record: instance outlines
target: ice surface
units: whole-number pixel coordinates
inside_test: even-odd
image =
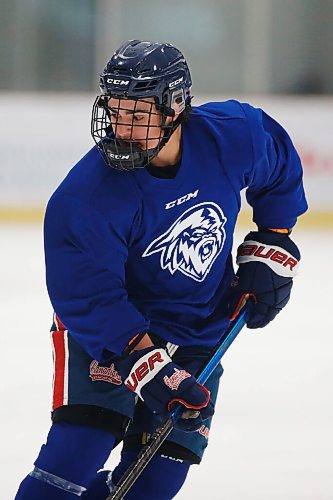
[[[292,300],[283,313],[263,331],[254,333],[247,330],[242,332],[224,358],[225,371],[208,449],[201,466],[193,466],[186,484],[177,499],[184,500],[331,500],[333,496],[333,405],[332,401],[333,357],[333,333],[331,309],[333,305],[333,271],[332,260],[333,234],[328,232],[302,232],[296,229],[293,236],[302,250],[302,267],[295,284]],[[50,425],[51,353],[49,335],[51,312],[45,285],[44,272],[42,230],[40,226],[4,226],[0,227],[1,260],[0,264],[1,334],[1,439],[0,443],[1,471],[0,500],[12,500],[19,482],[30,470]],[[112,467],[118,458],[114,457],[107,463]],[[244,232],[237,233],[238,241]]]

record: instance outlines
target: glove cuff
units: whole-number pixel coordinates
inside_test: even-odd
[[[171,359],[165,350],[161,348],[151,348],[137,360],[131,368],[130,372],[123,384],[129,389],[134,392],[142,399],[141,392],[142,388],[150,381],[167,365],[171,362]]]
[[[274,246],[276,245],[289,252],[292,256],[298,260],[301,258],[299,249],[292,239],[290,238],[289,234],[279,233],[269,230],[261,229],[257,231],[252,231],[247,234],[244,239],[244,243],[246,241],[253,240],[257,242],[266,244]]]
[[[186,407],[187,409],[196,410],[200,410],[208,405],[210,398],[210,392],[206,387],[201,384],[197,382],[196,381],[196,386],[200,387],[202,391],[202,400],[197,402],[197,404],[193,404],[187,400],[183,399],[181,396],[171,399],[168,404],[168,411],[171,411],[174,403],[179,403]]]
[[[253,240],[247,240],[242,244],[238,248],[236,263],[239,265],[251,262],[256,262],[265,264],[268,266],[279,276],[293,278],[297,273],[299,262],[293,255],[280,246],[274,245],[270,245]]]

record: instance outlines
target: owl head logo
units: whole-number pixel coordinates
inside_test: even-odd
[[[169,229],[153,241],[147,248],[142,256],[146,257],[159,252],[161,253],[160,262],[162,269],[168,269],[171,274],[174,274],[177,270],[195,280],[200,282],[204,280],[208,274],[214,262],[222,250],[226,236],[224,226],[227,220],[219,206],[212,202],[205,202],[194,206],[184,212],[172,225]]]

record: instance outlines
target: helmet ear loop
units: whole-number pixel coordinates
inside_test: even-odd
[[[178,115],[176,119],[174,119],[175,115],[175,111],[171,108],[167,108],[169,109],[167,110],[171,112],[164,113],[162,114],[163,118],[161,128],[165,133],[161,141],[161,147],[162,147],[167,143],[174,132],[180,124],[181,122],[180,115]],[[166,125],[167,117],[168,119],[171,115],[172,119],[172,120],[170,124]]]

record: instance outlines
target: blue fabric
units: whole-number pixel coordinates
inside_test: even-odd
[[[190,465],[187,463],[174,461],[155,455],[131,488],[127,495],[124,496],[124,500],[170,500],[178,493],[185,481]],[[98,473],[87,490],[81,497],[85,500],[105,500],[110,493],[110,490],[107,484],[110,475],[110,471],[104,470]],[[137,456],[135,452],[126,451],[121,453],[121,460],[119,464],[111,474],[112,483],[116,484]]]
[[[15,500],[76,500],[80,498],[67,491],[56,488],[49,484],[41,481],[29,475],[23,480],[15,497]]]
[[[97,406],[110,409],[127,416],[133,418],[135,406],[135,395],[123,385],[118,368],[122,358],[116,355],[110,356],[109,361],[100,365],[96,366],[96,362],[87,354],[70,333],[68,339],[68,404],[84,404]]]
[[[133,499],[138,500],[169,500],[175,496],[181,488],[186,478],[190,465],[191,464],[172,461],[172,460],[155,456],[148,465],[124,499],[129,500]],[[15,500],[74,500],[79,497],[74,495],[28,476],[22,483]],[[102,470],[92,479],[87,489],[80,498],[87,500],[105,500],[110,493],[107,483],[110,471]],[[118,481],[136,456],[136,453],[127,451],[122,453],[121,460],[112,475],[112,481]]]
[[[190,465],[189,463],[175,461],[155,455],[134,484],[128,494],[124,496],[124,500],[171,500],[180,490],[186,478]],[[112,474],[112,481],[116,484],[133,461],[137,455],[134,452],[126,451],[121,454],[121,462],[115,469]]]
[[[247,322],[247,327],[252,329],[265,327],[270,321],[272,321],[288,302],[290,297],[293,281],[292,277],[284,277],[277,274],[267,265],[263,262],[247,262],[240,265],[236,275],[235,285],[229,301],[230,312],[232,315],[242,295],[248,293],[255,295],[256,301],[249,318]],[[300,259],[300,253],[296,245],[287,234],[283,234],[265,231],[259,231],[255,232],[251,232],[245,237],[245,241],[251,240],[282,248],[288,252],[299,261]]]
[[[52,425],[45,445],[43,445],[35,464],[39,468],[59,477],[83,487],[87,487],[96,474],[99,469],[103,468],[104,464],[108,457],[115,443],[115,437],[110,433],[102,430],[87,426],[81,426],[63,422],[59,422]],[[28,477],[23,482],[17,496],[17,500],[35,500],[75,498],[74,494],[70,494],[34,478]],[[48,495],[43,496],[47,489]]]
[[[182,157],[178,172],[174,179],[155,178],[145,169],[129,172],[121,172],[106,166],[95,147],[73,168],[51,198],[45,215],[45,246],[47,285],[52,304],[65,326],[90,355],[99,361],[107,359],[111,351],[120,354],[131,338],[148,329],[165,339],[180,345],[215,345],[221,333],[228,325],[225,297],[233,276],[231,253],[235,225],[240,206],[240,191],[247,187],[247,197],[254,210],[254,221],[261,227],[292,227],[307,207],[302,184],[302,171],[300,161],[289,137],[280,125],[259,109],[234,101],[210,103],[194,109],[188,122],[182,126]]]
[[[97,473],[95,477],[91,482],[88,488],[82,495],[82,500],[106,500],[110,493],[110,489],[108,485],[109,477],[111,471],[107,470],[102,470]]]

